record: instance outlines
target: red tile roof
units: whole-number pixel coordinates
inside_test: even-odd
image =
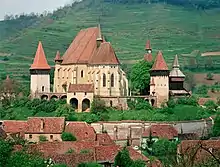
[[[165,70],[165,71],[169,70],[167,65],[163,57],[163,55],[161,51],[159,51],[157,55],[156,59],[151,70],[158,70],[162,71]]]
[[[57,50],[56,56],[54,60],[57,61],[61,60],[60,52],[58,51]]]
[[[147,40],[145,50],[147,50],[151,49],[150,40]]]
[[[96,41],[99,32],[98,27],[91,27],[93,28],[89,28],[81,30],[77,35],[65,53],[63,57],[63,61],[62,64],[69,64],[84,63],[88,63],[89,60],[93,53],[96,51],[97,47],[97,41]]]
[[[20,121],[10,120],[7,120],[3,121],[3,130],[7,133],[12,133],[12,134],[14,133],[25,132],[27,125],[27,121]]]
[[[143,132],[142,136],[145,137],[149,137],[150,135],[151,132],[152,137],[165,138],[169,139],[173,139],[173,138],[178,136],[178,132],[172,125],[164,124],[159,124],[155,125],[152,125]]]
[[[110,43],[108,42],[104,42],[102,43],[101,43],[99,48],[97,50],[93,55],[89,61],[89,64],[100,64],[115,65],[119,65],[120,63]]]
[[[148,62],[151,62],[153,59],[153,57],[151,53],[148,53],[144,55],[144,60]]]
[[[115,156],[117,155],[119,151],[123,149],[122,147],[117,145],[112,145],[114,146],[99,146],[95,147],[96,156],[96,160],[99,162],[107,162],[114,163]],[[132,160],[138,160],[140,159],[146,162],[150,160],[149,159],[143,155],[134,150],[133,148],[129,147],[128,148],[128,149],[130,156]]]
[[[206,150],[210,151],[215,155],[219,155],[220,151],[220,140],[185,140],[181,142],[182,143],[178,145],[178,153],[188,157],[191,158],[193,157],[191,156],[195,154],[194,159],[196,162],[205,160],[212,157]]]
[[[59,154],[64,154],[70,150],[71,149],[76,153],[80,153],[82,149],[83,150],[91,150],[89,151],[93,152],[95,146],[98,146],[98,143],[93,141],[94,142],[84,141],[74,141],[76,142],[68,141],[64,141],[60,142],[43,142],[36,144],[30,145],[30,150],[34,151],[35,150],[42,152],[44,155],[49,156],[53,155],[54,153]]]
[[[69,87],[68,91],[69,93],[76,92],[94,92],[94,85],[92,84],[70,84]]]
[[[111,138],[107,133],[103,133],[101,134],[97,134],[96,136],[97,140],[100,145],[114,145],[115,144],[113,140]]]
[[[48,70],[52,68],[48,65],[46,57],[44,51],[43,47],[41,42],[39,42],[37,50],[35,56],[33,64],[32,64],[30,69],[34,69],[39,70],[37,69],[42,70],[40,69]]]
[[[77,139],[77,141],[95,141],[96,137],[95,131],[94,131],[93,127],[92,127],[86,123],[84,122],[67,122],[66,124],[65,131],[68,132],[72,133]]]
[[[65,118],[63,117],[31,117],[33,118],[28,118],[27,124],[27,128],[25,133],[35,133],[52,134],[59,134],[63,132],[65,124]]]
[[[199,98],[198,103],[199,105],[203,105],[208,101],[212,101],[217,102],[217,98]]]

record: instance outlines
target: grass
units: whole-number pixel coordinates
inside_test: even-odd
[[[0,55],[8,55],[8,61],[0,61],[0,75],[7,73],[12,75],[24,83],[29,83],[24,78],[29,75],[28,69],[33,60],[34,55],[39,39],[43,42],[44,48],[50,65],[53,65],[53,59],[57,50],[60,50],[63,54],[79,30],[88,27],[97,25],[99,16],[101,14],[101,19],[102,31],[107,40],[111,42],[120,60],[125,63],[130,62],[134,63],[134,61],[142,58],[145,52],[144,47],[147,39],[151,39],[154,55],[157,50],[162,50],[166,60],[170,65],[175,54],[179,54],[190,53],[195,50],[200,50],[201,52],[212,51],[220,51],[220,23],[218,9],[209,10],[201,13],[195,10],[177,6],[158,4],[135,4],[131,5],[127,4],[112,4],[105,2],[100,3],[99,0],[93,1],[87,0],[70,7],[66,7],[54,13],[53,17],[55,16],[59,18],[52,21],[49,17],[45,17],[37,20],[38,24],[24,28],[15,33],[13,29],[11,35],[8,32],[0,42]],[[4,26],[0,23],[0,30]],[[184,62],[181,56],[179,61]]]

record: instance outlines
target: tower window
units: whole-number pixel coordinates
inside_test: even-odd
[[[85,95],[87,95],[87,92],[85,92]]]
[[[53,139],[53,135],[50,135],[50,139],[52,140]]]
[[[112,74],[111,77],[111,87],[114,87],[114,74]]]
[[[43,85],[42,87],[42,92],[46,91],[45,90],[45,87]]]
[[[32,135],[29,135],[29,139],[32,139]]]
[[[85,77],[84,76],[84,73],[82,69],[81,74],[81,78]]]
[[[103,74],[103,87],[106,87],[106,76],[107,75]]]
[[[110,107],[114,106],[113,105],[113,103],[111,99],[110,101]]]

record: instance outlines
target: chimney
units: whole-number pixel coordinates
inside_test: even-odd
[[[41,119],[40,128],[40,132],[43,132],[44,128],[44,121],[45,120]]]

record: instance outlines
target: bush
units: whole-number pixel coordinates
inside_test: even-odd
[[[208,81],[209,80],[213,80],[213,74],[212,73],[208,73],[206,77]]]
[[[104,101],[99,98],[94,98],[91,105],[91,112],[95,114],[99,114],[105,112],[107,112],[107,108],[105,104],[105,101]]]
[[[79,152],[82,154],[87,154],[91,152],[91,150],[85,149],[84,149]]]
[[[218,105],[212,100],[207,100],[209,101],[205,102],[204,107],[205,105],[207,109],[212,110],[212,111],[217,109]]]
[[[42,135],[39,136],[39,141],[42,142],[43,142],[47,141],[47,137]]]
[[[95,162],[91,162],[89,163],[82,163],[77,166],[79,167],[101,167],[103,166]]]
[[[63,132],[61,136],[62,141],[76,141],[76,137],[71,133],[65,132]]]

